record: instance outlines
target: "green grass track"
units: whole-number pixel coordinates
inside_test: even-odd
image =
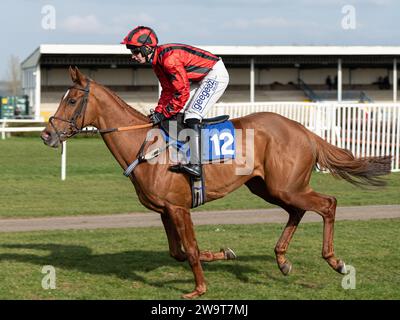
[[[281,274],[276,264],[273,248],[283,228],[281,224],[236,225],[222,226],[202,226],[196,228],[198,243],[202,249],[218,250],[222,246],[230,246],[238,255],[238,260],[222,261],[203,264],[209,292],[199,299],[391,299],[400,299],[400,276],[398,269],[400,258],[398,251],[400,219],[392,220],[340,221],[335,224],[335,242],[336,254],[355,270],[355,289],[345,290],[342,286],[343,276],[333,271],[321,257],[322,237],[322,223],[301,224],[293,239],[287,256],[293,263],[292,273],[286,277]],[[162,227],[149,228],[18,233],[0,233],[0,299],[180,299],[181,294],[189,292],[194,288],[193,276],[187,262],[180,263],[169,257],[166,237]],[[56,273],[56,290],[44,290],[41,285],[44,275],[41,271],[44,265],[54,266]]]

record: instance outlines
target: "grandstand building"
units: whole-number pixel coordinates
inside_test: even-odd
[[[397,63],[400,59],[400,47],[363,46],[216,46],[199,46],[222,57],[230,75],[230,84],[220,102],[308,101],[385,102],[397,101],[398,85]],[[145,112],[154,107],[158,99],[159,91],[158,82],[149,65],[141,65],[131,60],[130,51],[121,45],[42,45],[22,62],[23,92],[29,96],[32,115],[36,118],[42,117],[46,119],[55,112],[62,96],[71,84],[67,67],[74,65],[94,80],[111,88],[129,104]]]

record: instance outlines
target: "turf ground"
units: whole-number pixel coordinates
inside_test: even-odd
[[[276,265],[273,249],[282,229],[282,224],[237,225],[223,226],[204,226],[196,228],[200,248],[218,250],[222,246],[232,247],[238,256],[238,260],[222,261],[203,264],[209,292],[200,299],[358,299],[400,299],[400,275],[398,269],[400,258],[398,247],[400,220],[340,221],[335,224],[335,240],[336,254],[355,269],[355,289],[346,289],[342,287],[343,276],[333,271],[321,257],[322,223],[301,224],[293,239],[287,255],[293,264],[292,273],[286,277],[281,274]],[[179,263],[169,257],[166,237],[161,227],[147,228],[50,232],[8,233],[0,234],[0,299],[180,299],[181,294],[191,291],[194,287],[193,275],[187,262]],[[44,290],[41,285],[44,275],[41,271],[45,265],[54,266],[56,273],[56,290]]]
[[[343,276],[333,271],[321,257],[322,235],[322,223],[301,224],[289,248],[288,257],[293,262],[293,271],[289,277],[283,277],[275,264],[273,248],[284,226],[279,224],[235,225],[215,225],[196,227],[197,239],[201,248],[216,250],[224,246],[233,247],[239,258],[234,261],[221,261],[203,265],[209,291],[200,299],[399,299],[400,275],[397,269],[400,263],[398,251],[400,219],[361,221],[338,221],[335,225],[335,243],[337,255],[355,269],[356,288],[345,290],[342,286]],[[190,292],[194,286],[193,277],[187,263],[178,263],[169,257],[166,237],[162,228],[150,228],[94,230],[55,231],[0,234],[0,299],[179,299],[182,292]],[[79,138],[68,142],[68,166],[67,181],[61,182],[59,177],[60,165],[60,152],[46,147],[36,138],[12,138],[0,142],[0,217],[64,216],[68,215],[136,212],[145,210],[138,202],[133,188],[100,139]],[[315,173],[312,178],[312,186],[319,192],[335,195],[341,205],[400,204],[400,173],[392,174],[388,177],[388,186],[384,189],[369,191],[356,188],[345,182],[336,180],[328,175]],[[242,188],[225,198],[203,206],[199,210],[216,209],[267,208],[266,204]],[[44,275],[41,271],[44,265],[52,265],[56,271],[56,290],[44,290],[41,285]]]

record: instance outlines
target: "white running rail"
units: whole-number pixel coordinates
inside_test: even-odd
[[[400,104],[394,103],[369,103],[365,104],[345,103],[338,103],[278,102],[258,102],[256,103],[220,103],[210,112],[209,117],[225,114],[229,114],[233,118],[241,117],[256,112],[274,112],[300,123],[329,142],[339,147],[351,150],[356,157],[378,156],[389,155],[393,156],[392,171],[400,171]]]
[[[343,103],[274,102],[259,102],[255,103],[218,103],[207,116],[212,117],[227,114],[232,118],[240,117],[257,112],[274,112],[300,123],[329,142],[339,147],[351,150],[356,157],[378,156],[389,155],[393,156],[392,165],[392,171],[400,171],[400,103],[369,103],[365,104]],[[7,127],[7,123],[39,123],[39,121],[27,120],[8,120],[0,119],[0,129],[3,140],[7,132],[41,131],[44,127]],[[62,176],[65,180],[65,158],[62,167],[63,172]]]

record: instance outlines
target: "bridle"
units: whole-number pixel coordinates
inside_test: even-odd
[[[118,132],[139,129],[149,128],[153,126],[153,123],[148,123],[123,127],[104,129],[82,130],[85,122],[85,112],[87,108],[90,90],[90,79],[86,78],[87,84],[85,88],[73,86],[68,89],[76,89],[84,92],[84,95],[81,100],[79,105],[74,112],[71,119],[66,119],[55,116],[49,117],[49,123],[54,130],[60,141],[63,138],[67,139],[79,133],[105,133]],[[128,177],[137,165],[142,162],[147,161],[156,157],[172,143],[168,143],[165,147],[156,149],[144,155],[144,148],[149,141],[147,137],[144,142],[143,142],[138,154],[138,158],[128,166],[124,173]],[[69,131],[59,131],[54,123],[54,120],[65,122],[69,124]],[[78,127],[77,122],[82,116],[81,128]],[[62,149],[64,146],[62,143]]]
[[[76,89],[84,92],[84,95],[81,100],[79,105],[74,112],[71,119],[64,119],[60,117],[55,116],[49,117],[49,123],[54,130],[60,140],[62,136],[67,139],[79,133],[107,133],[125,131],[152,127],[154,125],[151,123],[143,124],[124,127],[111,128],[107,129],[93,129],[91,130],[83,129],[86,108],[87,108],[90,90],[90,86],[91,80],[88,78],[86,78],[87,84],[85,88],[77,86],[73,86],[68,89]],[[65,131],[58,130],[55,124],[54,125],[54,120],[56,120],[68,123],[70,125],[69,132],[64,130]],[[77,122],[82,116],[81,128],[78,127]]]
[[[76,86],[71,87],[68,89],[76,89],[84,92],[84,95],[81,100],[79,105],[74,112],[71,119],[65,119],[55,116],[49,117],[49,122],[52,127],[59,138],[64,137],[69,138],[78,133],[83,132],[83,128],[85,113],[87,107],[90,89],[90,84],[91,80],[87,78],[87,84],[85,88],[80,87]],[[53,121],[56,120],[64,122],[69,123],[70,127],[69,126],[70,132],[58,130]],[[77,122],[80,117],[82,117],[82,122],[81,128],[78,127]]]

